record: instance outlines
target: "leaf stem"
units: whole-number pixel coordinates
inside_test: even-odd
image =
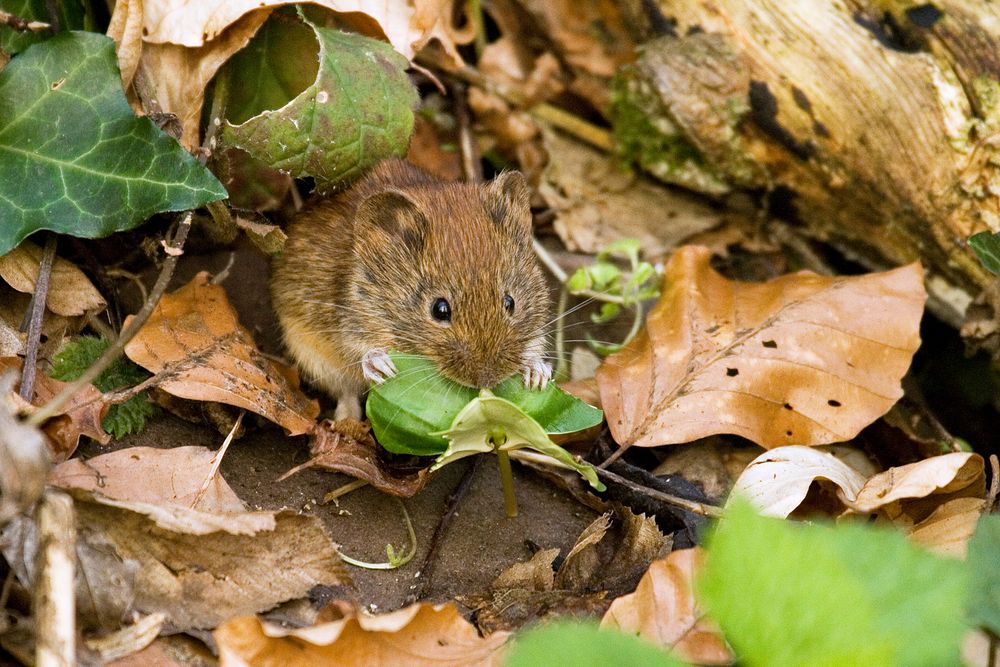
[[[19,394],[21,398],[30,403],[34,395],[34,385],[37,372],[37,357],[48,292],[51,273],[56,251],[57,235],[51,232],[47,239],[40,265],[30,308],[30,316],[26,346],[26,354]]]
[[[149,297],[140,310],[123,330],[121,334],[105,351],[98,360],[85,371],[77,380],[70,384],[26,420],[29,425],[38,426],[54,415],[79,391],[90,383],[122,355],[124,348],[151,316],[164,293],[172,277],[178,261],[183,252],[183,247],[191,227],[193,213],[189,210],[182,218],[172,238],[165,243],[166,257],[156,282]]]
[[[518,509],[516,496],[513,483],[513,478],[509,452],[499,449],[496,451],[499,468],[500,478],[504,496],[505,508],[506,513],[509,518],[514,518],[518,516]]]

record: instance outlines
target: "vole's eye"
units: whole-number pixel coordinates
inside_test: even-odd
[[[503,305],[506,310],[511,314],[514,312],[515,304],[513,297],[509,294],[505,294],[503,298]]]
[[[451,308],[449,302],[443,298],[438,298],[431,304],[431,314],[434,319],[440,322],[450,322],[451,318]]]

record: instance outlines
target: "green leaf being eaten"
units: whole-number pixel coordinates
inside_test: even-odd
[[[616,631],[599,628],[596,624],[561,621],[534,628],[517,636],[504,663],[504,667],[549,667],[553,665],[572,665],[576,667],[606,667],[614,665],[627,665],[631,667],[683,667],[687,664],[671,656],[662,649],[639,638]]]
[[[58,380],[69,382],[77,379],[103,354],[110,344],[107,339],[85,336],[67,344],[54,358],[52,377]],[[150,401],[145,391],[123,403],[111,405],[102,423],[103,429],[118,439],[126,435],[140,432],[145,426],[147,419],[158,413],[158,407]],[[151,377],[149,373],[123,356],[97,377],[93,384],[103,393],[136,385]]]
[[[1000,563],[997,558],[1000,553],[1000,515],[993,514],[981,517],[978,527],[969,544],[967,561],[971,574],[978,584],[971,589],[968,607],[968,615],[971,623],[976,626],[986,628],[995,635],[1000,636]]]
[[[275,13],[247,46],[230,61],[223,74],[231,81],[253,79],[254,86],[233,86],[222,137],[225,146],[240,148],[267,165],[296,177],[313,176],[320,191],[328,191],[341,182],[357,177],[368,167],[382,159],[405,154],[413,126],[418,94],[405,72],[409,61],[384,42],[363,36],[320,27],[288,10]]]
[[[459,385],[441,376],[436,365],[427,358],[392,352],[391,356],[397,369],[397,375],[372,388],[368,395],[366,410],[379,443],[390,452],[428,456],[443,456],[435,465],[480,451],[494,451],[488,440],[499,429],[506,434],[506,450],[527,446],[554,457],[590,478],[594,474],[591,466],[579,463],[549,439],[548,434],[572,433],[599,424],[603,418],[602,411],[586,404],[550,383],[541,391],[527,389],[519,376],[510,377],[482,395],[475,389]]]
[[[1000,233],[996,234],[986,231],[975,234],[968,239],[969,244],[985,268],[995,275],[1000,276]]]
[[[0,255],[6,254],[28,235],[43,229],[90,239],[133,228],[157,212],[188,210],[225,197],[226,189],[175,140],[158,129],[148,118],[137,118],[129,107],[122,89],[113,40],[95,33],[67,32],[27,48],[0,72]]]
[[[938,557],[910,543],[898,532],[861,525],[807,525],[759,517],[747,502],[736,498],[710,537],[705,571],[698,583],[702,600],[710,616],[718,621],[740,659],[740,664],[778,666],[940,667],[960,664],[959,647],[966,625],[963,619],[968,580],[963,562]]]

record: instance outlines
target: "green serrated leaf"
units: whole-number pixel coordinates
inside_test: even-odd
[[[448,448],[435,460],[432,471],[466,456],[495,451],[510,451],[528,448],[549,456],[580,473],[594,489],[602,491],[606,488],[598,479],[596,471],[592,465],[577,461],[573,456],[550,440],[544,428],[517,405],[484,389],[479,396],[468,403],[456,417],[448,429],[436,434],[448,439]]]
[[[698,587],[710,616],[719,622],[744,665],[792,666],[937,667],[960,664],[959,647],[965,629],[962,609],[968,583],[963,562],[938,557],[911,544],[898,532],[861,525],[806,525],[759,517],[747,502],[736,498],[710,538],[705,570]]]
[[[993,514],[981,517],[976,531],[969,543],[967,562],[972,576],[978,584],[971,588],[968,606],[968,618],[974,626],[986,628],[995,635],[1000,635],[1000,563],[997,558],[1000,553],[1000,515]]]
[[[86,238],[101,237],[136,226],[156,212],[191,209],[227,196],[223,186],[173,139],[159,130],[148,118],[136,118],[123,95],[113,39],[92,33],[68,32],[32,46],[14,58],[0,74],[0,222],[0,256],[8,252],[29,234],[44,229]]]
[[[447,449],[448,441],[438,434],[450,428],[457,416],[478,394],[477,390],[459,385],[441,376],[435,364],[427,358],[393,352],[391,356],[397,368],[397,375],[369,391],[366,410],[377,439],[387,450],[397,453],[437,456]],[[553,382],[541,391],[527,389],[519,376],[513,376],[493,388],[496,395],[515,404],[551,434],[568,433],[585,429],[601,422],[604,413],[559,389]]]
[[[45,0],[1,0],[0,6],[2,10],[29,21],[37,21],[52,24],[47,5],[52,5],[59,31],[85,29],[86,12],[83,4],[77,0],[61,0],[57,2],[49,2]],[[19,53],[31,45],[46,40],[54,34],[52,30],[36,32],[28,31],[18,31],[6,26],[0,26],[0,48],[11,55]]]
[[[980,232],[969,238],[968,242],[985,268],[994,274],[1000,276],[1000,233],[996,234],[989,232]]]
[[[53,359],[53,370],[51,376],[55,379],[68,382],[76,379],[100,357],[111,343],[105,339],[85,336],[68,343]],[[123,403],[110,406],[102,424],[103,429],[117,439],[129,434],[140,432],[145,426],[147,419],[159,413],[157,406],[150,401],[147,394],[143,392]],[[126,358],[119,358],[95,379],[94,384],[102,393],[136,385],[150,377],[149,373]]]
[[[560,621],[531,629],[517,636],[504,663],[504,667],[550,667],[554,665],[571,665],[575,667],[606,667],[616,665],[626,665],[630,667],[683,667],[687,664],[674,658],[658,647],[639,638],[616,631],[599,628],[596,624]]]
[[[314,176],[319,190],[324,191],[353,178],[381,159],[405,154],[414,121],[417,93],[405,72],[409,62],[385,43],[363,36],[317,26],[286,12],[272,17],[227,70],[235,80],[254,79],[258,84],[237,95],[222,135],[224,144],[242,149],[275,168],[291,173],[294,177]]]

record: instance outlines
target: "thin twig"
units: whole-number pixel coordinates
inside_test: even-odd
[[[482,166],[472,129],[472,125],[466,99],[467,89],[464,84],[456,82],[452,87],[455,114],[458,122],[459,134],[459,143],[462,161],[463,175],[466,181],[472,183],[483,182]]]
[[[359,478],[327,493],[322,500],[322,504],[326,504],[335,501],[344,496],[356,490],[368,485],[368,481],[360,479]]]
[[[481,58],[483,52],[487,45],[487,40],[485,24],[481,0],[470,0],[469,7],[470,7],[471,19],[475,28],[474,47],[477,58]]]
[[[153,313],[165,291],[172,277],[178,261],[183,252],[183,247],[191,227],[193,213],[189,211],[183,216],[173,237],[165,244],[166,254],[160,273],[148,299],[140,310],[123,330],[121,334],[105,351],[98,360],[87,369],[81,376],[28,418],[27,423],[34,426],[38,426],[57,413],[76,393],[89,384],[121,356],[127,343],[132,339]]]
[[[450,524],[456,514],[460,501],[464,498],[471,486],[473,480],[484,457],[475,455],[456,488],[447,499],[444,511],[431,538],[429,547],[417,575],[423,578],[420,589],[415,599],[423,599],[431,586],[437,553]]]
[[[547,269],[560,283],[565,284],[568,279],[568,275],[564,269],[560,266],[553,256],[537,239],[533,239],[533,249],[537,257]],[[589,290],[582,290],[572,293],[576,296],[586,297],[605,302],[614,303],[621,305],[626,305],[626,299],[622,296]]]
[[[34,395],[34,384],[37,371],[37,358],[52,268],[56,251],[57,239],[56,234],[49,234],[40,264],[39,271],[30,307],[30,317],[26,347],[26,354],[19,394],[21,398],[30,403]]]
[[[0,10],[0,25],[4,25],[18,31],[26,31],[37,32],[47,30],[51,28],[51,24],[37,21],[31,21],[5,11]]]
[[[193,510],[197,507],[203,499],[212,482],[216,477],[222,461],[229,447],[241,425],[247,410],[241,410],[232,427],[219,450],[214,455],[211,468],[201,487],[190,506]]]
[[[597,468],[598,476],[606,481],[622,485],[635,492],[649,497],[681,508],[694,513],[713,518],[717,518],[723,515],[722,509],[718,507],[668,494],[658,490],[641,485],[615,473],[601,468]]]
[[[49,489],[45,493],[35,512],[39,543],[33,591],[33,608],[36,639],[35,664],[39,667],[70,667],[76,664],[76,639],[74,585],[76,562],[75,556],[76,536],[73,502],[70,496],[61,491]]]
[[[1000,462],[996,454],[991,454],[989,458],[992,473],[991,482],[984,509],[984,514],[988,514],[992,512],[996,502],[1000,488]]]

